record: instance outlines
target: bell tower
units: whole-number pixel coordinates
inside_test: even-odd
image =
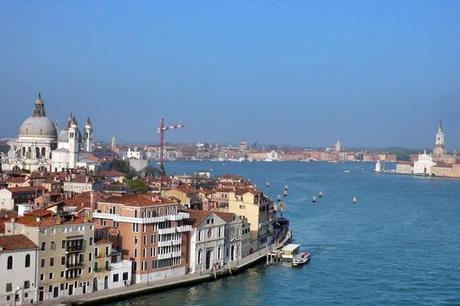
[[[83,141],[84,151],[88,152],[92,152],[93,148],[93,133],[92,124],[90,119],[88,116],[86,123],[85,122]]]
[[[69,152],[69,156],[68,167],[71,169],[75,169],[76,167],[77,160],[79,148],[79,139],[78,125],[76,119],[72,114],[71,118],[68,124],[68,133],[69,149],[68,147]]]
[[[436,136],[436,146],[433,152],[434,157],[437,159],[438,159],[444,155],[445,153],[445,136],[442,123],[440,120],[439,124],[438,129]]]

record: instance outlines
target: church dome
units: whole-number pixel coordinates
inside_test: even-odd
[[[19,132],[19,136],[33,136],[46,137],[50,137],[57,138],[57,131],[55,126],[49,118],[45,117],[28,117],[22,124]]]
[[[39,94],[38,100],[35,100],[35,108],[31,117],[27,118],[22,124],[19,131],[19,137],[29,137],[31,136],[36,137],[57,138],[57,130],[54,124],[46,115],[44,106],[44,102]]]
[[[58,140],[58,142],[68,142],[69,138],[68,140],[68,130],[66,129],[59,131]]]

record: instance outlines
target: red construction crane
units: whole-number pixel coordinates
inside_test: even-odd
[[[164,153],[165,139],[165,135],[166,131],[185,127],[185,125],[181,124],[174,125],[170,126],[165,126],[165,120],[161,118],[160,126],[157,131],[160,136],[160,155],[159,153],[160,161],[160,170],[162,171],[161,175],[165,175],[164,162]]]

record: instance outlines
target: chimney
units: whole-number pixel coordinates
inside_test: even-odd
[[[56,217],[56,224],[59,225],[61,224],[62,220],[60,215],[58,214]]]

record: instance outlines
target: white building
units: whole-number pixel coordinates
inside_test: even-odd
[[[0,282],[0,305],[13,305],[32,304],[37,301],[37,275],[36,271],[37,253],[38,247],[24,235],[12,235],[8,236],[0,236],[0,269],[1,273]]]
[[[193,222],[190,238],[190,250],[189,255],[190,273],[200,273],[214,268],[218,269],[224,265],[225,232],[226,222],[215,213],[210,211],[189,210],[190,216]]]
[[[142,154],[138,148],[136,146],[132,151],[131,148],[128,148],[126,155],[128,159],[141,159],[142,155]]]
[[[238,216],[234,213],[216,212],[214,213],[226,222],[225,228],[224,259],[224,265],[236,263],[244,257],[248,255],[250,250],[250,226],[247,222],[244,217]]]
[[[431,155],[427,154],[425,150],[423,154],[419,154],[418,159],[418,160],[414,162],[414,166],[413,173],[417,175],[426,175],[431,176],[432,172],[432,168],[435,164]]]
[[[396,173],[401,174],[413,174],[414,170],[414,168],[413,163],[409,162],[399,162],[396,166]]]
[[[264,160],[269,161],[275,161],[279,160],[279,155],[277,151],[273,150],[267,153],[266,154],[266,159]]]
[[[18,138],[8,142],[10,149],[7,155],[3,157],[1,161],[3,170],[10,171],[14,170],[39,171],[61,171],[67,169],[74,169],[79,161],[84,158],[87,154],[92,152],[93,140],[93,134],[92,125],[89,118],[85,124],[83,136],[78,128],[76,119],[72,114],[66,128],[58,132],[56,126],[46,115],[44,101],[39,94],[38,98],[35,102],[35,107],[31,117],[27,118],[20,126]]]

